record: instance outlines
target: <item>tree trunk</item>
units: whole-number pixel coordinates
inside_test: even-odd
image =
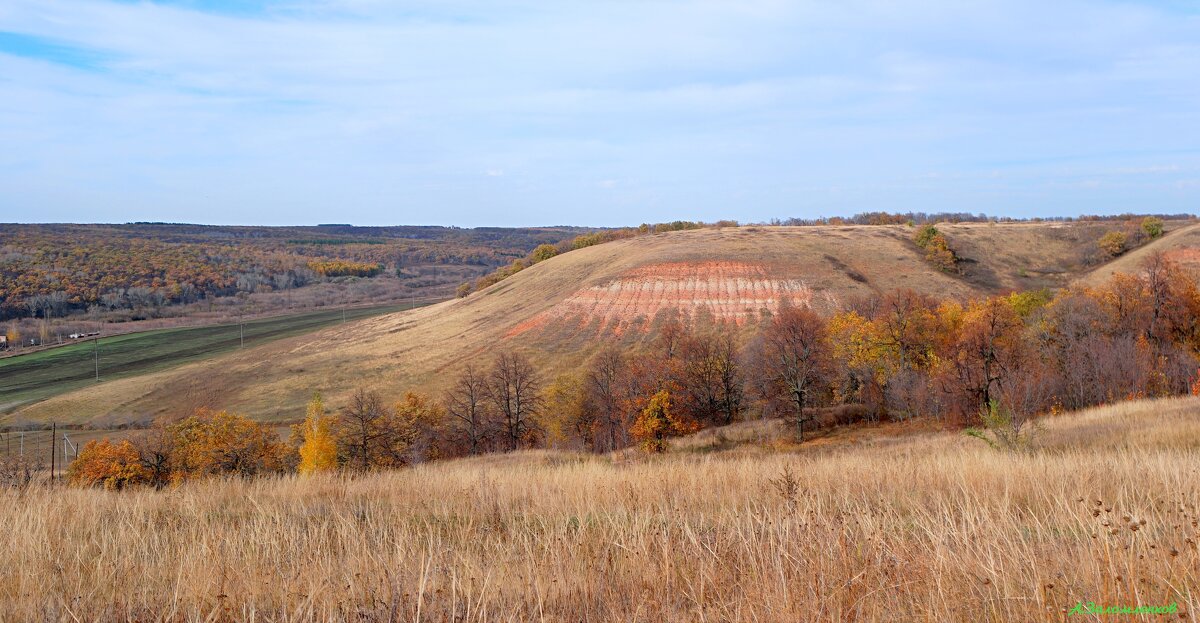
[[[796,391],[794,394],[797,406],[797,422],[798,442],[803,443],[804,426],[803,428],[804,420],[803,410],[804,406],[804,397],[802,391]]]

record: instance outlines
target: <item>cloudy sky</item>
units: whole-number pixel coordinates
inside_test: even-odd
[[[240,224],[288,224],[621,225],[681,218],[759,220],[880,210],[966,211],[1011,215],[1197,211],[1200,181],[1200,3],[1013,0],[814,1],[498,0],[182,0],[171,2],[99,0],[0,0],[0,221],[175,221]]]

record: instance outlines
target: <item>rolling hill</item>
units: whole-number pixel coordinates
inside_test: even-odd
[[[314,391],[323,392],[329,405],[339,405],[357,387],[368,386],[394,399],[409,390],[435,391],[447,385],[454,372],[470,362],[486,363],[498,348],[526,350],[547,376],[580,364],[605,343],[644,341],[673,309],[748,325],[785,298],[828,310],[856,297],[908,287],[937,297],[961,298],[1023,289],[1060,287],[1109,269],[1089,267],[1086,259],[1111,223],[1075,222],[939,225],[962,260],[963,275],[951,275],[935,269],[911,241],[912,229],[902,226],[751,227],[682,231],[632,238],[581,249],[544,261],[470,297],[330,328],[172,369],[84,388],[20,409],[8,419],[83,424],[100,419],[106,422],[142,422],[164,414],[187,413],[201,406],[229,408],[266,420],[279,421],[300,418],[305,402]],[[1112,264],[1118,267],[1158,248],[1185,255],[1200,247],[1200,226],[1181,221],[1169,223],[1166,236]]]

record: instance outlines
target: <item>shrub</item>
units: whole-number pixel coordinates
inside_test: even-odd
[[[1049,304],[1053,297],[1048,289],[1043,289],[1034,291],[1016,292],[1012,293],[1007,297],[1007,302],[1020,317],[1024,319],[1028,318],[1037,310]]]
[[[925,259],[932,263],[940,269],[946,272],[957,272],[958,257],[950,248],[944,236],[939,233],[933,237],[925,248],[927,252]]]
[[[602,232],[596,232],[598,233],[586,234],[578,236],[571,241],[571,249],[579,249],[600,244],[606,241]]]
[[[531,254],[532,263],[537,263],[551,258],[558,254],[558,250],[555,246],[548,244],[542,244],[535,248]]]
[[[1125,252],[1127,248],[1128,238],[1125,233],[1118,231],[1113,231],[1105,234],[1099,239],[1097,244],[1101,250],[1111,257],[1116,257]]]
[[[1002,405],[997,400],[993,400],[981,411],[982,429],[970,428],[964,432],[969,436],[982,440],[994,449],[1010,452],[1027,450],[1031,449],[1035,436],[1040,430],[1035,421],[1031,423],[1030,418],[1018,416],[1010,409]]]
[[[932,224],[924,224],[914,233],[914,241],[917,246],[923,249],[927,249],[934,238],[941,235],[938,229]]]
[[[1164,223],[1161,218],[1150,216],[1146,216],[1141,223],[1141,230],[1151,239],[1155,239],[1163,234]]]

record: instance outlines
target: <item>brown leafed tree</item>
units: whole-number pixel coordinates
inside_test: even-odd
[[[681,341],[679,362],[676,371],[676,383],[679,388],[679,408],[694,419],[711,424],[730,424],[741,412],[744,386],[737,354],[737,349],[732,336],[728,330],[718,329],[710,331],[686,334]]]
[[[142,464],[146,471],[148,482],[158,489],[162,489],[170,483],[172,470],[172,457],[175,451],[175,437],[164,420],[158,420],[151,429],[137,434],[131,438],[131,442],[137,450]]]
[[[760,380],[757,386],[770,393],[786,398],[797,426],[798,438],[803,441],[804,423],[814,418],[804,410],[813,403],[816,396],[827,389],[832,367],[832,356],[824,320],[809,308],[784,305],[778,311],[752,345],[750,359]]]
[[[347,464],[354,469],[365,471],[379,464],[382,456],[387,453],[391,434],[390,413],[378,393],[360,388],[353,395],[348,405],[341,410],[337,425],[338,437],[347,459]]]
[[[541,389],[535,369],[524,355],[509,350],[497,355],[488,378],[487,391],[500,432],[501,437],[507,449],[516,450],[524,443],[530,442],[537,432],[536,416],[542,404]]]
[[[468,365],[458,377],[443,398],[446,410],[451,419],[453,430],[464,450],[473,455],[478,454],[485,449],[488,439],[489,403],[487,377],[472,365]]]
[[[583,420],[577,427],[595,452],[609,452],[627,445],[628,418],[623,397],[628,363],[624,354],[614,346],[603,350],[592,359],[587,371],[585,383],[586,408]]]

